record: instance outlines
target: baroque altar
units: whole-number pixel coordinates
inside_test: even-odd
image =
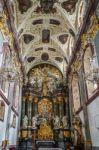
[[[55,68],[47,66],[38,66],[38,68],[34,68],[30,74],[29,75],[29,81],[28,85],[24,87],[23,92],[24,94],[22,104],[22,108],[21,131],[21,138],[30,138],[34,141],[32,142],[39,141],[53,141],[64,140],[66,136],[66,130],[69,130],[69,120],[68,99],[66,93],[63,88],[62,81],[63,80],[60,71]]]

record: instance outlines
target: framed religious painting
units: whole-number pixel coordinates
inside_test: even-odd
[[[0,101],[0,121],[4,121],[5,109],[5,104],[1,99]]]

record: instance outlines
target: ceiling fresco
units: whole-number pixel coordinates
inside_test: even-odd
[[[66,67],[68,64],[69,59],[72,52],[73,46],[75,39],[75,38],[79,31],[81,26],[83,23],[83,18],[86,5],[86,1],[84,0],[32,0],[14,0],[12,2],[14,22],[17,29],[17,33],[19,37],[19,41],[21,50],[20,53],[20,57],[22,60],[24,69],[26,73],[28,73],[30,69],[36,65],[41,63],[45,63],[53,65],[59,68],[60,68],[61,72],[65,75],[66,71]]]

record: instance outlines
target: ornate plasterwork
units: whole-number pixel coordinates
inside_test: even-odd
[[[91,23],[91,28],[90,28],[88,33],[90,37],[90,38],[94,39],[96,35],[99,30],[99,22],[98,18],[94,15],[91,17],[91,21],[92,25]]]
[[[15,81],[19,82],[20,79],[20,85],[21,85],[23,81],[22,77],[21,66],[20,62],[18,61],[18,57],[15,51],[14,44],[14,36],[13,32],[11,32],[7,23],[8,23],[8,18],[6,14],[5,16],[6,12],[5,10],[5,12],[3,11],[1,16],[0,17],[0,29],[3,35],[4,41],[3,45],[4,51],[3,50],[4,54],[5,58],[6,58],[5,62],[5,66],[4,64],[0,69],[0,73],[3,77],[5,81]]]
[[[42,92],[43,96],[45,96],[49,93],[50,94],[57,89],[57,86],[61,84],[63,80],[63,77],[60,71],[55,67],[51,65],[45,64],[42,64],[38,65],[31,69],[29,73],[28,72],[29,80],[29,84],[30,82],[33,87],[34,87],[34,91],[35,90]]]
[[[94,14],[91,18],[91,24],[88,32],[87,33],[82,35],[81,40],[82,44],[82,48],[85,49],[86,45],[91,42],[89,41],[94,39],[96,35],[99,30],[99,20],[98,19]]]
[[[7,17],[4,13],[0,18],[0,29],[3,34],[4,38],[8,40],[9,40],[10,47],[11,46],[13,46],[13,33],[9,32],[9,30],[7,26]]]
[[[63,8],[62,7],[62,3],[66,0],[60,0],[54,4],[56,11],[55,13],[42,13],[41,10],[38,14],[36,11],[37,7],[40,6],[40,2],[35,0],[31,0],[31,7],[29,7],[22,13],[19,8],[20,8],[19,5],[20,5],[22,1],[20,0],[16,0],[14,1],[13,1],[15,17],[16,20],[15,20],[19,37],[20,38],[21,54],[21,58],[26,71],[28,71],[28,69],[32,67],[29,66],[34,66],[34,64],[40,63],[41,59],[41,56],[43,52],[47,52],[49,56],[49,61],[48,59],[47,63],[53,63],[60,68],[66,68],[66,66],[68,62],[70,54],[72,50],[72,48],[74,41],[74,35],[78,34],[77,33],[77,27],[76,23],[78,19],[78,13],[79,13],[78,9],[80,5],[82,0],[77,0],[75,4],[75,9],[71,10],[69,11],[73,13],[71,14],[66,10]],[[50,39],[49,43],[43,43],[42,40],[42,30],[44,30],[45,29],[50,31]],[[23,39],[24,34],[29,34],[33,36],[35,38],[28,44],[24,43],[24,37]],[[59,41],[59,36],[66,34],[67,36],[66,42],[63,42],[63,43]],[[25,60],[29,57],[37,57],[30,63],[29,63]],[[39,20],[40,18],[42,21],[42,23],[40,24],[33,25],[33,21]],[[52,19],[59,21],[59,24],[51,24],[50,21]],[[57,52],[57,55],[54,51],[50,52],[48,49],[49,47],[53,47]],[[44,50],[36,52],[35,49],[35,48],[39,48],[40,46],[44,48],[42,49]],[[56,58],[55,60],[56,57],[60,57],[64,60],[62,62],[58,62]],[[23,7],[27,2],[23,0]],[[70,39],[72,39],[72,42],[70,42]],[[72,32],[74,34],[71,34],[71,30]],[[72,9],[73,5],[72,7],[69,9]],[[72,0],[70,1],[74,2]],[[85,5],[82,6],[85,7]],[[68,49],[71,48],[71,50]]]

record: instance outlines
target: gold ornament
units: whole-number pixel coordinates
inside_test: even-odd
[[[81,36],[82,48],[85,49],[85,48],[88,43],[88,39],[94,39],[96,35],[99,30],[99,20],[98,19],[94,14],[91,18],[91,22],[92,24],[90,29],[88,33],[84,34]]]
[[[38,104],[38,112],[41,113],[46,113],[44,111],[48,112],[49,113],[53,112],[52,111],[52,104],[47,98],[43,98]]]
[[[45,124],[41,124],[40,127],[39,131],[38,132],[38,139],[43,140],[52,140],[53,138],[53,132],[50,125],[49,127],[47,124],[48,123],[43,123]]]
[[[90,30],[89,29],[89,33],[88,33],[90,38],[93,39],[94,39],[96,35],[99,30],[99,20],[98,19],[94,14],[91,18],[92,26]]]
[[[13,41],[14,37],[13,39],[13,33],[9,32],[7,25],[7,18],[5,14],[1,17],[0,18],[0,28],[3,35],[5,38],[7,36],[9,39],[9,43],[11,47],[13,45]]]

